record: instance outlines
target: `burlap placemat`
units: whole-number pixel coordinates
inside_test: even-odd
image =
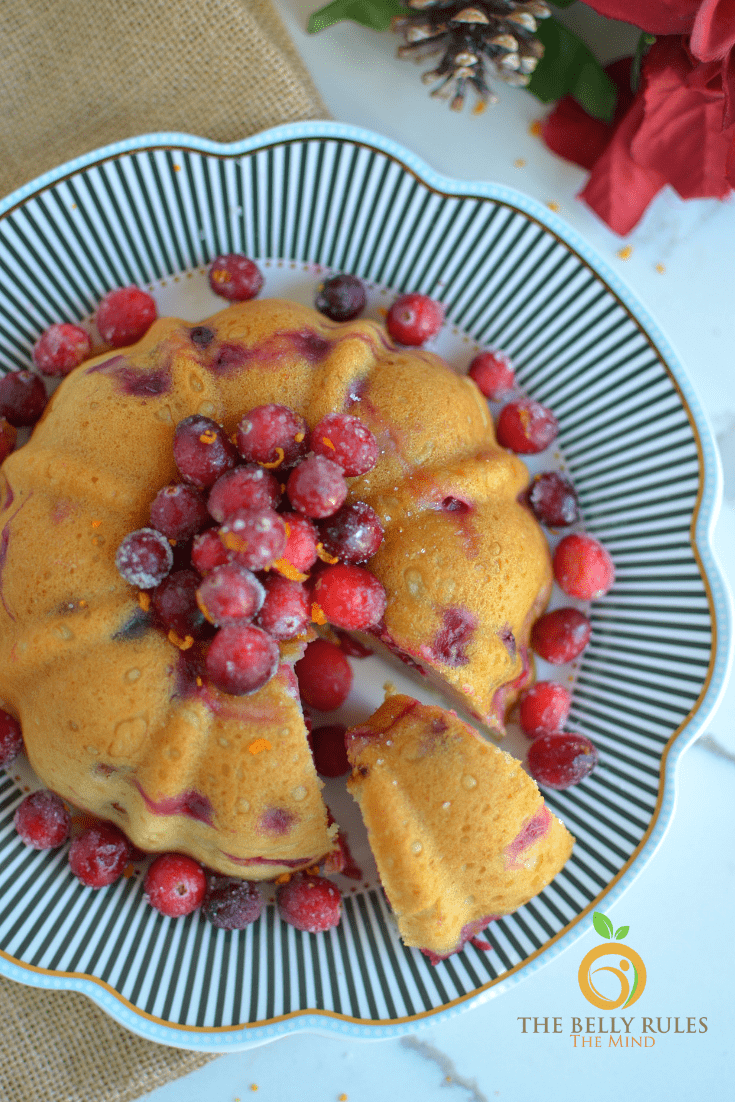
[[[126,137],[161,131],[182,131],[227,143],[280,123],[327,116],[326,109],[269,0],[2,0],[0,24],[0,196],[73,157]],[[208,1062],[213,1057],[147,1043],[117,1025],[88,999],[76,993],[39,991],[0,978],[0,1025],[3,1041],[0,1063],[0,1099],[4,1102],[28,1102],[48,1098],[58,1102],[128,1102]]]

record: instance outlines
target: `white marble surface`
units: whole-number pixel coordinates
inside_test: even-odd
[[[630,925],[629,939],[645,960],[648,976],[645,1002],[629,1010],[634,1035],[640,1036],[642,1015],[675,1019],[686,1030],[686,1018],[706,1018],[707,1032],[657,1034],[649,1047],[611,1048],[607,1033],[583,1047],[570,1036],[574,1016],[585,1021],[592,1007],[580,996],[576,973],[584,953],[600,941],[590,925],[583,940],[503,994],[446,1022],[428,1021],[420,1031],[402,1040],[359,1042],[302,1034],[243,1053],[220,1057],[201,1070],[145,1096],[149,1102],[241,1102],[256,1096],[264,1102],[364,1102],[539,1101],[653,1102],[732,1097],[734,957],[730,945],[730,917],[735,909],[735,827],[731,810],[735,802],[735,689],[732,684],[703,738],[684,754],[678,773],[678,802],[671,826],[657,852],[625,894],[606,910],[616,926]],[[333,117],[396,139],[445,175],[510,184],[543,202],[559,204],[559,214],[618,271],[667,335],[699,393],[718,439],[724,467],[724,500],[715,535],[715,546],[731,586],[735,586],[735,399],[733,337],[735,310],[735,202],[700,201],[685,203],[668,191],[658,197],[637,229],[622,241],[575,198],[586,174],[552,155],[528,129],[544,113],[540,104],[525,92],[501,88],[501,103],[481,116],[452,114],[442,102],[430,100],[414,65],[395,58],[396,35],[373,33],[345,22],[315,37],[305,34],[306,19],[318,0],[277,0],[277,5]],[[612,59],[632,41],[630,28],[609,25],[575,4],[567,18],[583,19],[602,56]],[[561,1034],[522,1032],[523,1018],[561,1018]],[[624,245],[633,247],[627,260],[617,255]]]

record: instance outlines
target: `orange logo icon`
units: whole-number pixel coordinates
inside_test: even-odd
[[[645,989],[646,973],[644,962],[638,953],[620,941],[630,931],[628,926],[620,927],[616,932],[608,918],[600,912],[594,912],[593,923],[597,933],[614,943],[598,945],[586,954],[580,965],[578,976],[579,987],[586,1000],[600,1009],[610,1010],[627,1008],[639,999]],[[595,967],[598,961],[606,957],[614,960]],[[601,972],[606,975],[597,978]]]

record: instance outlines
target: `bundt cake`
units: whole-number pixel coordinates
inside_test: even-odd
[[[27,444],[9,457],[3,466],[0,526],[0,698],[21,719],[29,762],[46,785],[79,807],[119,825],[141,850],[182,850],[223,873],[266,879],[313,863],[335,845],[307,742],[293,669],[307,637],[280,644],[279,672],[262,689],[249,696],[230,696],[209,684],[187,652],[170,642],[115,567],[115,553],[125,535],[148,524],[150,503],[161,487],[178,479],[171,446],[176,425],[194,413],[215,419],[232,435],[243,414],[264,403],[281,402],[305,418],[310,428],[333,410],[353,414],[370,427],[380,446],[378,462],[369,473],[350,479],[349,499],[372,505],[386,533],[368,568],[385,586],[388,606],[373,638],[427,675],[480,723],[501,732],[505,707],[529,677],[527,647],[530,626],[547,601],[551,580],[547,541],[531,514],[518,500],[528,481],[523,462],[496,445],[487,405],[475,386],[427,351],[394,348],[381,325],[366,320],[337,324],[310,309],[282,300],[253,300],[228,307],[197,325],[172,318],[157,320],[138,344],[85,362],[62,381]]]
[[[347,786],[359,805],[381,880],[405,945],[422,948],[433,957],[449,956],[496,917],[511,913],[541,891],[561,869],[571,853],[573,838],[560,821],[548,810],[535,782],[522,769],[518,761],[486,740],[452,712],[422,704],[408,696],[394,695],[365,723],[347,732],[347,752],[353,769]]]

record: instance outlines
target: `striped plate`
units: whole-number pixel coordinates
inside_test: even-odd
[[[151,1040],[209,1051],[234,1051],[303,1029],[373,1038],[400,1034],[498,993],[567,946],[581,932],[579,918],[618,895],[651,856],[673,812],[675,762],[709,718],[723,687],[730,646],[730,605],[709,545],[720,492],[717,453],[695,394],[663,337],[613,273],[549,211],[509,189],[442,179],[410,153],[375,135],[331,123],[291,125],[227,147],[176,133],[144,137],[98,151],[29,184],[0,205],[0,366],[25,368],[37,333],[51,322],[87,317],[105,290],[132,282],[152,288],[161,310],[195,320],[223,305],[209,293],[203,267],[218,252],[241,251],[259,259],[266,276],[266,292],[311,302],[320,271],[353,271],[367,282],[374,316],[395,290],[421,290],[445,302],[449,321],[435,347],[463,371],[479,345],[502,347],[513,356],[521,386],[555,411],[562,425],[558,451],[543,461],[569,471],[578,489],[586,529],[604,541],[616,560],[617,580],[612,593],[592,607],[593,640],[578,666],[552,674],[575,678],[573,726],[591,736],[601,750],[601,765],[582,785],[546,798],[578,839],[564,872],[532,902],[489,928],[492,953],[471,947],[436,967],[401,944],[383,898],[354,807],[338,782],[328,787],[328,800],[347,829],[364,879],[343,882],[346,916],[336,931],[312,937],[281,923],[271,902],[259,921],[241,933],[216,930],[198,915],[169,921],[144,903],[139,873],[100,893],[84,889],[68,871],[65,853],[27,850],[14,835],[12,815],[30,778],[16,770],[0,782],[0,972],[26,984],[83,991],[120,1022]],[[357,687],[344,718],[352,719],[380,703],[386,677],[407,692],[420,690],[373,657],[357,664]],[[508,745],[523,756],[521,736],[511,731]]]

